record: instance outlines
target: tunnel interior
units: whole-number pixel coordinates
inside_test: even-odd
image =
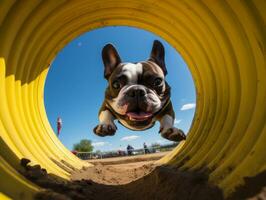
[[[0,175],[2,180],[7,180],[0,182],[0,198],[31,199],[41,189],[25,178],[18,172],[21,168],[18,161],[24,157],[30,159],[32,165],[40,164],[48,172],[68,180],[72,169],[79,169],[92,165],[78,159],[67,150],[55,136],[46,116],[43,98],[45,81],[50,64],[58,52],[70,41],[77,36],[87,31],[106,26],[115,26],[120,25],[137,27],[157,34],[173,46],[185,60],[192,74],[196,86],[197,108],[188,139],[182,143],[167,156],[161,159],[159,163],[185,171],[208,171],[208,181],[222,190],[225,197],[233,193],[237,187],[245,183],[245,177],[253,177],[265,171],[266,165],[265,149],[266,133],[266,113],[265,104],[266,100],[265,35],[265,1],[260,0],[250,1],[163,1],[149,0],[139,1],[135,0],[121,1],[91,1],[87,0],[75,1],[15,1],[5,0],[0,2],[0,137]]]

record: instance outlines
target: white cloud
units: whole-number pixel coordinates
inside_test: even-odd
[[[183,120],[179,119],[175,119],[174,122],[174,124],[178,124]]]
[[[94,142],[93,141],[92,146],[96,147],[97,146],[104,146],[108,144],[108,142]]]
[[[196,104],[194,103],[187,103],[189,104],[184,104],[181,108],[180,110],[182,111],[192,109],[196,107]]]
[[[156,143],[162,144],[169,143],[169,141],[168,140],[164,140],[160,139],[161,140],[157,140]]]
[[[141,136],[133,135],[131,136],[126,136],[121,138],[120,140],[123,141],[129,141],[134,140],[140,137]]]

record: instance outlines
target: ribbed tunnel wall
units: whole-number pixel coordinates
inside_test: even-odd
[[[187,63],[193,76],[197,92],[197,107],[195,116],[187,142],[180,144],[168,157],[162,158],[162,162],[185,169],[192,170],[203,168],[208,168],[210,172],[210,181],[223,189],[225,195],[230,194],[238,185],[243,184],[243,176],[254,176],[266,169],[266,157],[265,153],[266,137],[266,80],[265,51],[265,15],[266,1],[262,0],[247,1],[231,0],[226,1],[218,0],[191,0],[187,1],[167,0],[72,0],[47,0],[43,1],[35,0],[16,1],[12,0],[0,0],[0,143],[0,198],[30,199],[39,188],[27,180],[18,173],[19,168],[19,160],[23,157],[29,158],[35,164],[39,164],[50,172],[63,177],[68,177],[72,167],[79,168],[86,164],[73,156],[60,142],[54,134],[49,124],[45,111],[43,99],[45,79],[51,62],[58,52],[72,39],[85,32],[99,27],[117,25],[128,25],[148,30],[161,36],[172,45],[180,53]],[[75,65],[72,70],[77,70]]]

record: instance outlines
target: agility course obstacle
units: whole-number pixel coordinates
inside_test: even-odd
[[[168,156],[159,161],[172,166],[177,166],[182,170],[198,170],[206,167],[210,172],[209,181],[221,188],[226,196],[232,193],[236,187],[244,183],[244,177],[253,177],[266,170],[266,156],[265,152],[266,140],[266,80],[265,49],[266,31],[265,27],[266,13],[266,0],[193,0],[189,1],[165,0],[55,0],[48,0],[44,1],[34,0],[17,1],[13,0],[0,0],[0,7],[0,189],[0,199],[32,199],[34,195],[40,188],[23,177],[18,171],[20,169],[19,160],[24,157],[29,158],[33,164],[39,164],[49,172],[65,178],[69,178],[69,170],[73,167],[79,169],[88,164],[80,160],[73,155],[62,145],[53,132],[46,115],[43,98],[45,81],[51,62],[62,48],[73,39],[83,33],[101,27],[122,25],[136,27],[150,31],[162,37],[178,51],[187,63],[194,79],[197,95],[197,106],[195,116],[186,142],[181,144]]]

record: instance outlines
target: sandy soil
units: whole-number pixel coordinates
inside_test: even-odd
[[[40,165],[30,166],[30,160],[22,158],[21,163],[24,169],[19,172],[31,181],[45,189],[36,194],[35,199],[38,200],[140,200],[194,200],[223,200],[224,198],[221,190],[208,182],[208,174],[190,171],[181,171],[176,168],[172,168],[168,166],[155,166],[153,161],[144,161],[131,163],[117,164],[106,164],[96,162],[94,167],[87,168],[79,171],[73,172],[71,181],[63,179],[52,174],[48,174]],[[238,189],[229,199],[233,200],[247,199],[260,200],[265,198],[265,189],[266,171],[256,177],[250,178],[245,180],[246,184]],[[112,159],[110,163],[115,162]]]
[[[86,170],[79,172],[74,172],[72,175],[71,179],[74,180],[90,179],[91,180],[98,183],[108,185],[120,185],[129,183],[138,179],[150,173],[155,167],[156,166],[152,163],[155,161],[141,161],[143,162],[130,163],[126,164],[106,165],[104,165],[100,163],[96,163],[94,167],[87,168]]]
[[[120,185],[127,184],[140,178],[150,173],[156,166],[154,163],[154,161],[158,160],[170,152],[161,152],[163,153],[147,154],[145,155],[129,156],[110,158],[103,159],[89,160],[88,162],[94,164],[94,167],[90,167],[86,169],[81,171],[77,171],[72,173],[71,180],[75,181],[76,180],[88,179],[93,181],[97,183],[108,185]]]

